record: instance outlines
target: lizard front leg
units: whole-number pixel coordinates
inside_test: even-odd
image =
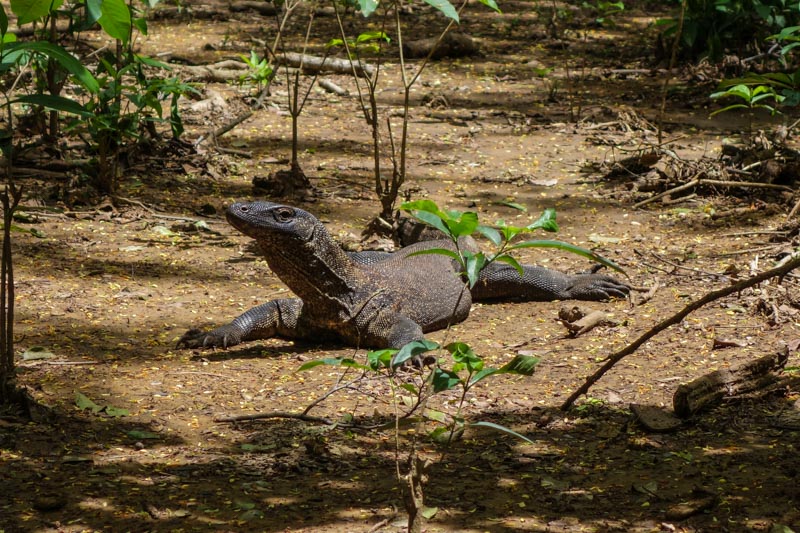
[[[270,338],[276,336],[291,338],[301,338],[306,333],[298,329],[299,318],[304,304],[299,298],[273,300],[248,310],[228,324],[209,331],[205,331],[195,328],[188,331],[178,340],[177,347],[195,348],[204,347],[220,347],[227,348],[246,341]]]

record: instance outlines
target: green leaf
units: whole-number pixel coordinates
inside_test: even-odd
[[[499,205],[503,205],[523,212],[527,212],[527,208],[523,205],[515,202],[507,201],[501,201],[497,202]]]
[[[436,203],[431,200],[423,199],[425,200],[418,200],[404,203],[400,205],[399,209],[409,212],[420,211],[427,212],[443,216],[444,214],[439,208]]]
[[[493,258],[494,261],[502,262],[508,264],[516,269],[520,276],[524,276],[524,271],[522,266],[514,257],[507,254],[501,254]]]
[[[130,414],[129,410],[123,408],[119,408],[108,405],[104,410],[107,415],[116,418],[127,416],[131,415]]]
[[[445,223],[445,219],[446,215],[442,213],[433,213],[426,211],[415,211],[411,213],[413,217],[428,225],[433,227],[441,231],[446,235],[450,235],[450,231],[448,227]]]
[[[536,357],[527,355],[517,355],[514,359],[499,369],[501,373],[530,376],[534,373],[536,365],[539,363],[540,359]]]
[[[425,0],[425,2],[434,8],[439,11],[448,18],[451,19],[457,23],[459,23],[459,16],[456,10],[452,4],[447,0]]]
[[[482,4],[492,9],[498,13],[502,13],[495,0],[479,0]]]
[[[472,212],[466,212],[464,213],[458,213],[457,219],[445,219],[444,221],[448,228],[448,232],[451,236],[456,238],[470,235],[475,231],[478,226],[478,217],[476,213]]]
[[[434,370],[432,384],[434,393],[450,390],[462,383],[461,378],[454,372],[442,369],[438,367]]]
[[[359,7],[362,14],[365,18],[370,16],[377,9],[378,5],[378,0],[358,0]]]
[[[484,267],[486,263],[486,258],[484,254],[480,252],[476,253],[465,251],[464,253],[464,257],[466,261],[466,274],[470,288],[474,287],[478,280],[481,271]]]
[[[749,106],[744,104],[734,104],[718,110],[716,110],[708,115],[712,117],[718,114],[729,111],[735,109],[749,109]]]
[[[741,98],[748,102],[750,102],[752,91],[747,85],[741,84],[729,88],[725,91],[713,93],[710,96],[711,99],[716,99],[729,96],[733,96]]]
[[[103,29],[109,36],[126,44],[129,40],[132,26],[130,10],[124,0],[102,0],[101,8],[102,14],[98,22]]]
[[[7,32],[8,28],[8,18],[4,6],[0,3],[0,35],[4,37]]]
[[[87,10],[88,18],[86,22],[90,24],[94,24],[102,15],[102,4],[103,0],[86,0],[86,6]]]
[[[555,248],[573,253],[599,263],[623,274],[627,275],[623,269],[615,263],[587,249],[560,241],[550,240],[537,240],[535,241],[526,241],[509,247],[507,251],[525,248]]]
[[[488,239],[496,246],[500,246],[502,241],[502,237],[499,231],[489,226],[482,225],[478,225],[476,229],[477,231]]]
[[[504,221],[498,219],[497,224],[499,227],[505,241],[509,242],[515,238],[519,234],[527,230],[526,229],[510,225],[506,225]]]
[[[147,35],[148,31],[147,20],[141,17],[139,17],[132,20],[133,26],[143,35]]]
[[[486,367],[473,375],[469,380],[467,386],[470,388],[477,383],[489,376],[501,373],[501,369]]]
[[[418,389],[414,384],[410,383],[404,383],[400,385],[400,389],[401,388],[412,394],[416,395],[420,394]]]
[[[529,230],[542,229],[549,232],[558,232],[558,226],[556,220],[556,211],[552,208],[547,208],[538,219],[525,228]]]
[[[99,413],[103,408],[94,402],[86,396],[80,392],[76,391],[75,396],[75,402],[77,406],[82,410],[88,409],[95,413]]]
[[[99,90],[99,83],[81,63],[81,62],[61,47],[44,41],[32,41],[30,42],[9,43],[5,48],[5,53],[7,57],[11,52],[31,51],[43,54],[52,59],[76,78],[83,88],[92,93],[97,93]]]
[[[432,409],[426,409],[424,413],[425,418],[431,420],[444,424],[447,423],[447,414],[441,411]]]
[[[62,0],[11,0],[10,5],[12,12],[18,16],[17,25],[21,26],[28,23],[42,18],[51,12],[56,10],[62,5]]]
[[[397,368],[409,360],[423,353],[437,349],[441,346],[437,343],[426,339],[420,339],[422,340],[413,341],[404,345],[396,355],[392,358],[391,365],[392,368]]]
[[[383,349],[381,350],[371,351],[367,353],[367,358],[369,366],[372,370],[378,370],[382,367],[390,368],[391,363],[391,358],[400,350],[394,349]]]
[[[373,41],[378,40],[383,40],[390,43],[390,38],[385,32],[381,31],[371,31],[359,34],[356,40],[357,43],[361,43]]]
[[[445,348],[452,356],[455,361],[462,362],[476,363],[482,360],[480,358],[468,344],[461,342],[454,342],[445,346]]]
[[[524,355],[517,355],[514,359],[499,369],[485,368],[477,373],[469,379],[468,388],[489,376],[497,374],[510,374],[530,376],[534,373],[536,365],[539,363],[540,359],[532,356]]]
[[[489,422],[480,421],[468,424],[472,427],[485,427],[493,429],[507,433],[527,442],[531,444],[535,444],[532,440],[504,426],[496,424]]]
[[[348,358],[324,358],[322,359],[310,361],[305,363],[298,368],[298,371],[304,371],[321,365],[332,366],[340,366],[348,368],[354,368],[364,370],[371,370],[371,368],[356,362],[355,360]]]
[[[12,103],[26,103],[31,105],[44,107],[48,109],[75,114],[84,117],[90,117],[94,115],[87,110],[79,103],[73,100],[63,97],[44,94],[31,94],[29,95],[23,95],[12,101]]]

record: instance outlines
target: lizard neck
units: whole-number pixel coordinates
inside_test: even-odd
[[[307,303],[324,300],[329,301],[357,291],[366,282],[362,268],[352,261],[322,226],[316,228],[311,239],[299,245],[296,241],[291,243],[259,242],[270,268],[297,296]]]

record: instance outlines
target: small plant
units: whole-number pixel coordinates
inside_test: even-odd
[[[726,89],[709,95],[714,100],[731,97],[738,99],[736,103],[731,104],[721,109],[716,110],[709,115],[711,116],[736,109],[748,109],[751,111],[758,109],[764,109],[773,114],[779,113],[777,106],[786,98],[774,91],[774,88],[768,85],[758,85],[754,87],[744,84],[737,84]]]
[[[264,86],[272,80],[274,73],[272,68],[266,57],[260,57],[255,50],[251,50],[249,57],[242,54],[240,57],[249,69],[245,74],[240,75],[238,82],[240,85],[251,84],[255,85],[257,93],[260,94]]]

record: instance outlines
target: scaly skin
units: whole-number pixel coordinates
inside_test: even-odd
[[[412,341],[421,339],[426,332],[444,328],[467,318],[472,301],[509,299],[543,301],[566,299],[599,300],[626,296],[630,287],[609,276],[593,274],[573,276],[545,268],[525,265],[523,277],[511,266],[492,263],[481,275],[473,290],[466,290],[454,262],[445,256],[437,254],[410,256],[413,252],[433,248],[453,248],[448,240],[420,242],[393,253],[345,254],[317,218],[301,209],[269,202],[235,203],[227,209],[227,220],[237,229],[257,241],[271,269],[298,297],[271,301],[249,310],[228,324],[207,332],[197,329],[188,330],[178,341],[178,347],[230,347],[243,342],[274,337],[316,340],[334,340],[362,348],[399,348]],[[475,243],[470,239],[459,243],[465,248],[476,252]]]

